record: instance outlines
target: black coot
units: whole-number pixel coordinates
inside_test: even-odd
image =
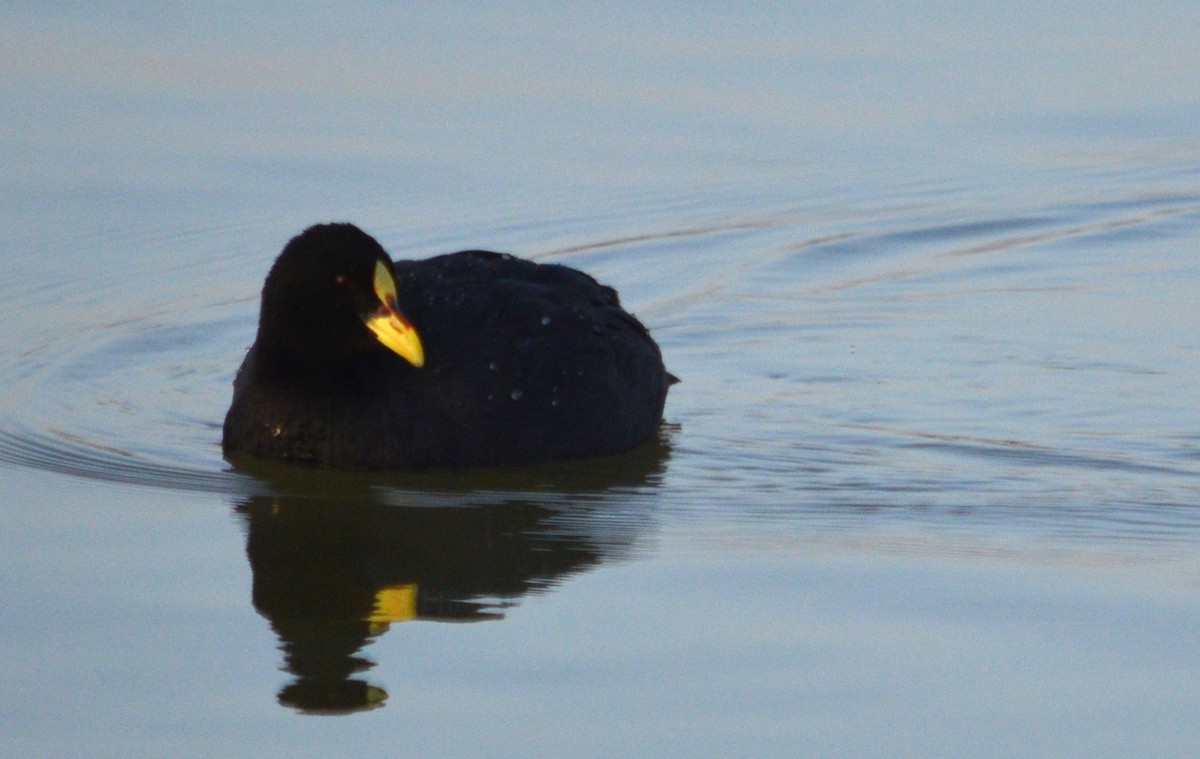
[[[223,424],[224,452],[290,459],[333,466],[399,469],[533,463],[613,454],[652,440],[660,424],[668,386],[677,380],[665,370],[659,349],[641,322],[621,308],[616,292],[583,273],[562,265],[540,264],[493,252],[467,251],[422,260],[393,262],[375,239],[349,223],[312,226],[287,244],[265,279],[257,336],[234,381],[233,401]]]

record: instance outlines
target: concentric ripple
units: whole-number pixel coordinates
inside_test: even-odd
[[[151,318],[112,319],[77,332],[59,332],[19,354],[6,370],[13,380],[0,408],[0,463],[104,481],[209,492],[245,492],[246,479],[228,471],[219,457],[219,428],[221,396],[227,389],[232,371],[220,362],[231,354],[227,345],[230,320],[209,308],[187,314],[198,319],[191,324]]]
[[[663,513],[702,530],[734,522],[771,525],[772,532],[858,530],[896,524],[1138,540],[1200,540],[1200,476],[1195,401],[1200,352],[1194,336],[1195,294],[1170,285],[1195,269],[1180,243],[1198,237],[1200,198],[1194,193],[1143,190],[1125,196],[973,207],[966,199],[878,197],[830,207],[809,199],[769,207],[661,207],[666,222],[607,220],[606,230],[582,233],[569,213],[548,227],[513,222],[507,227],[547,241],[541,250],[495,245],[536,259],[573,264],[614,285],[660,341],[669,370],[683,378],[668,401],[664,444],[648,459],[522,473],[304,476],[224,461],[218,441],[233,374],[253,336],[256,294],[277,235],[261,229],[252,243],[234,226],[220,240],[192,239],[193,251],[90,271],[31,269],[0,288],[0,296],[18,316],[0,350],[0,465],[133,485],[244,496],[266,493],[339,494],[369,489],[380,503],[466,505],[529,499],[553,508]],[[406,253],[385,228],[380,240],[398,256]]]

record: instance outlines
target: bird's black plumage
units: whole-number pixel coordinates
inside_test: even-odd
[[[264,285],[257,336],[234,381],[233,400],[224,423],[223,448],[228,453],[295,459],[334,466],[399,469],[529,463],[615,454],[653,439],[659,427],[668,386],[676,380],[664,368],[660,351],[643,324],[621,308],[616,292],[576,269],[484,251],[465,251],[419,261],[392,261],[374,239],[349,223],[313,226],[289,242],[273,266]],[[380,305],[372,274],[380,263],[394,274],[396,302],[420,337],[424,366],[414,366],[378,340],[363,320]]]

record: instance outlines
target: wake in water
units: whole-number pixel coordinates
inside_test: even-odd
[[[972,207],[970,196],[876,200],[836,207],[713,210],[674,226],[625,231],[530,254],[595,270],[621,287],[629,305],[659,336],[669,364],[687,379],[669,410],[671,457],[657,474],[622,491],[695,516],[804,515],[806,525],[840,525],[866,505],[901,519],[1040,526],[1048,531],[1131,537],[1158,535],[1167,524],[1183,539],[1200,539],[1200,524],[1179,517],[1200,498],[1200,444],[1191,407],[1200,348],[1183,324],[1194,304],[1175,284],[1191,266],[1180,242],[1200,236],[1200,196],[1163,189],[1115,199],[1047,202],[1006,208]],[[243,495],[270,490],[261,476],[234,468],[219,455],[219,428],[233,372],[252,336],[261,251],[247,249],[237,263],[238,282],[220,283],[230,257],[187,272],[188,282],[142,266],[125,272],[187,291],[185,309],[177,292],[89,292],[94,319],[76,331],[46,330],[6,350],[5,394],[0,410],[0,464],[126,484]],[[455,482],[453,494],[536,490],[551,501],[562,482],[554,472],[521,473],[502,486],[460,475],[376,484],[391,492],[437,493],[435,482]],[[4,295],[31,323],[52,324],[70,287],[46,289],[15,283]],[[190,279],[211,283],[198,294]]]

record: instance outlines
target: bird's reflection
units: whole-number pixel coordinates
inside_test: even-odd
[[[387,691],[362,677],[375,664],[361,651],[394,623],[415,620],[470,622],[498,619],[525,594],[547,589],[568,576],[629,552],[642,538],[652,517],[653,487],[665,464],[668,449],[664,444],[605,461],[517,471],[378,476],[326,472],[240,462],[235,466],[271,487],[274,494],[247,496],[235,508],[246,530],[247,553],[253,574],[253,603],[279,637],[285,668],[295,678],[278,693],[280,703],[311,713],[342,713],[381,706]]]

